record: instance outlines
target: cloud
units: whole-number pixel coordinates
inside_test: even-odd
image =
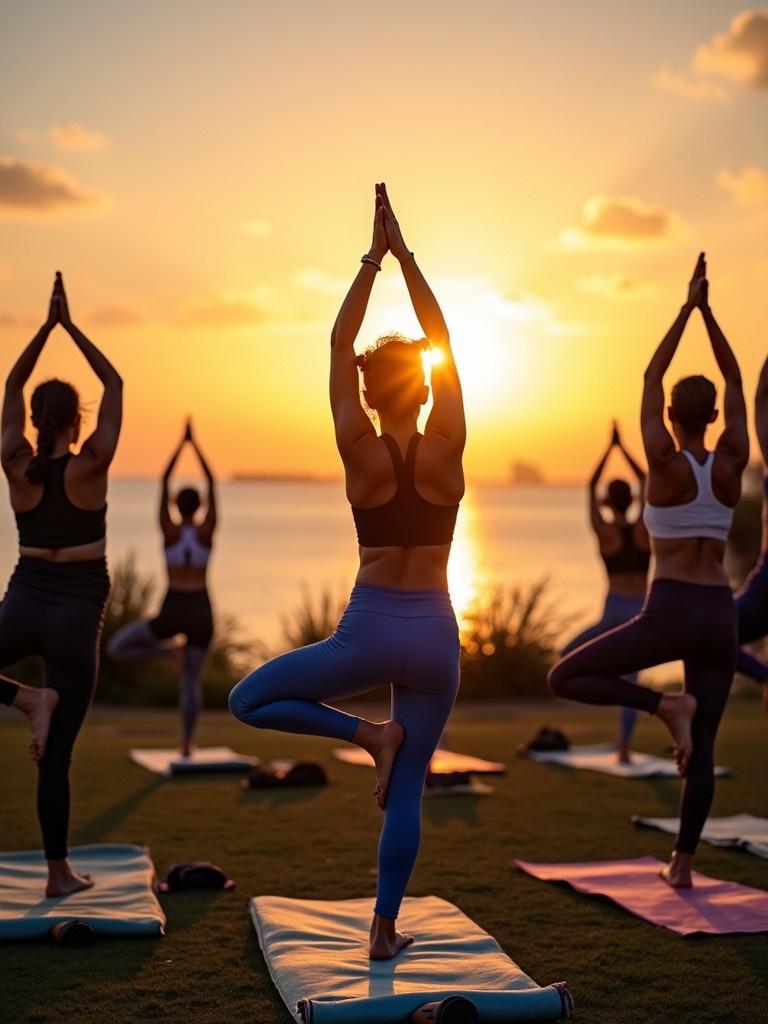
[[[187,326],[239,328],[265,325],[273,320],[273,315],[266,303],[249,295],[229,293],[224,295],[211,295],[201,299],[196,298],[186,300],[182,303],[179,318],[181,323]]]
[[[100,327],[129,327],[140,323],[142,319],[136,312],[126,307],[111,305],[94,309],[88,314],[87,322]]]
[[[86,190],[73,178],[60,168],[15,157],[0,157],[0,216],[40,214],[46,215],[83,210],[98,205],[99,198]]]
[[[560,247],[568,249],[613,249],[664,243],[680,231],[681,221],[676,213],[631,197],[617,197],[598,195],[586,200],[583,207],[581,225],[564,229],[559,238]]]
[[[14,329],[29,328],[35,325],[36,321],[34,317],[26,315],[17,315],[0,310],[0,330],[5,329]]]
[[[293,276],[293,282],[297,287],[311,291],[326,294],[342,294],[347,291],[352,279],[343,279],[334,276],[321,269],[315,268],[305,268],[296,272]]]
[[[653,283],[642,278],[638,275],[627,271],[617,271],[607,274],[595,274],[582,278],[578,283],[578,287],[586,292],[610,299],[625,300],[635,299],[649,295],[656,291],[656,287]]]
[[[517,326],[528,325],[541,329],[546,335],[572,335],[584,333],[585,325],[561,319],[552,304],[545,299],[525,289],[517,287],[508,289],[502,292],[482,280],[465,278],[439,277],[434,281],[436,292],[440,297],[449,325],[456,321],[465,325],[493,321],[504,324]]]
[[[242,226],[242,231],[249,236],[259,238],[264,238],[271,234],[271,226],[266,220],[255,218],[245,222]]]
[[[704,78],[697,78],[673,72],[669,67],[663,66],[658,70],[653,79],[654,84],[663,91],[681,96],[687,99],[697,101],[715,101],[722,102],[728,98],[728,93],[720,86]]]
[[[55,125],[50,127],[48,131],[48,136],[58,148],[66,150],[95,151],[105,148],[108,144],[109,140],[104,134],[89,130],[74,121],[60,126]]]
[[[727,31],[716,36],[709,43],[699,46],[694,57],[694,67],[699,72],[718,76],[741,83],[756,89],[768,89],[768,7],[743,11],[734,16]]]
[[[728,191],[737,204],[744,206],[762,206],[768,204],[768,173],[751,166],[744,168],[740,173],[735,174],[728,170],[721,171],[717,177],[717,184]]]

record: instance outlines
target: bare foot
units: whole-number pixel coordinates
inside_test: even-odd
[[[625,745],[620,744],[617,748],[617,762],[622,765],[630,765],[632,762],[630,748]]]
[[[674,754],[679,774],[684,775],[693,750],[691,731],[691,723],[696,710],[696,700],[691,694],[684,694],[677,696],[662,696],[657,711],[657,715],[665,724],[669,730],[674,742]]]
[[[691,870],[692,859],[690,855],[678,853],[676,850],[672,855],[670,862],[664,868],[660,873],[661,878],[669,885],[674,888],[689,888],[693,886]]]
[[[353,740],[368,751],[374,759],[377,775],[377,783],[375,795],[379,808],[385,808],[390,777],[396,756],[404,738],[404,731],[400,723],[392,720],[379,724],[361,721]]]
[[[28,719],[30,730],[30,738],[29,749],[32,760],[39,764],[45,751],[52,715],[59,701],[59,696],[56,691],[48,688],[39,689],[23,686],[19,690],[13,703]]]
[[[380,935],[370,941],[369,956],[371,960],[384,960],[393,958],[404,948],[414,942],[413,936],[394,931],[393,936],[386,936]]]
[[[82,875],[72,869],[65,860],[62,866],[52,867],[53,862],[49,862],[49,879],[46,888],[46,897],[63,897],[93,887],[94,882],[89,874]]]

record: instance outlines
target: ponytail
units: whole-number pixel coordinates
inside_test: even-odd
[[[43,483],[46,468],[55,448],[57,439],[63,431],[75,423],[80,412],[79,394],[70,384],[56,379],[52,379],[41,384],[34,390],[31,401],[31,415],[33,426],[37,429],[36,450],[26,469],[26,476],[29,483],[38,484]]]

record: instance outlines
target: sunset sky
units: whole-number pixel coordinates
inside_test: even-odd
[[[248,470],[333,473],[338,469],[326,394],[329,332],[343,294],[369,244],[374,181],[386,180],[407,240],[444,306],[465,383],[470,434],[466,462],[470,479],[505,479],[511,460],[537,462],[549,478],[577,478],[590,469],[616,415],[635,449],[641,376],[647,358],[679,308],[699,248],[709,253],[712,306],[740,358],[750,398],[768,340],[768,9],[723,2],[453,2],[230,2],[16,2],[0,12],[0,374],[5,372],[44,316],[53,272],[62,269],[74,319],[113,359],[126,380],[126,421],[115,470],[127,474],[156,474],[190,412],[220,473]],[[376,284],[360,345],[391,329],[418,331],[392,256]],[[35,380],[55,372],[75,380],[91,403],[99,390],[63,333],[54,334]],[[671,372],[716,371],[696,321]]]

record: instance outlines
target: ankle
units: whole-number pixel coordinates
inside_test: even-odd
[[[364,719],[360,719],[352,739],[353,742],[364,749],[370,751],[376,747],[377,734],[380,726]]]

